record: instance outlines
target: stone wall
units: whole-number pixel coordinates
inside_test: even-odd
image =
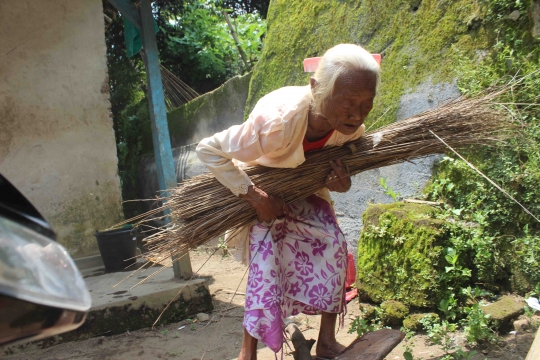
[[[353,176],[351,189],[346,193],[331,193],[340,226],[347,240],[349,251],[356,256],[359,236],[363,226],[362,215],[370,204],[384,204],[394,202],[393,197],[386,195],[379,179],[384,178],[388,187],[398,194],[399,199],[409,198],[419,195],[431,177],[434,164],[440,159],[441,155],[433,155],[421,159],[372,170]],[[432,84],[429,79],[417,87],[413,92],[403,95],[400,99],[397,115],[398,121],[415,115],[428,109],[436,107],[443,102],[458,97],[460,93],[456,86],[451,83]]]
[[[41,1],[20,0],[0,2],[0,102],[0,172],[14,184],[37,208],[52,225],[58,235],[59,242],[75,257],[97,253],[97,246],[93,234],[96,230],[108,227],[121,219],[121,198],[114,133],[109,112],[109,99],[103,12],[101,0]]]

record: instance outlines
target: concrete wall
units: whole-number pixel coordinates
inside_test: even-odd
[[[206,171],[206,167],[199,162],[194,152],[194,146],[188,146],[229,127],[243,122],[244,112],[251,74],[234,77],[214,91],[205,94],[173,111],[168,114],[168,120],[174,159],[176,164],[177,178],[178,182]],[[139,168],[139,196],[143,199],[154,198],[159,188],[157,179],[155,159],[153,153],[142,158]],[[153,152],[150,140],[144,140],[144,150]],[[152,203],[148,202],[146,208],[150,207]],[[149,133],[145,138],[151,137]]]
[[[14,183],[50,222],[58,234],[60,242],[76,257],[97,253],[97,245],[92,234],[98,229],[106,228],[121,219],[121,196],[114,133],[109,115],[108,84],[102,0],[72,0],[68,1],[48,0],[0,1],[0,172]]]

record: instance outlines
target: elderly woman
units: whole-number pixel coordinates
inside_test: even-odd
[[[347,256],[346,241],[336,221],[328,191],[347,192],[351,185],[351,180],[339,158],[330,163],[332,169],[326,180],[326,188],[304,200],[287,205],[276,195],[267,193],[253,184],[241,167],[245,164],[257,164],[270,167],[293,168],[305,161],[305,152],[327,146],[341,145],[348,141],[359,138],[365,132],[364,121],[371,110],[380,76],[378,64],[368,52],[357,45],[341,44],[327,50],[308,86],[298,87],[285,87],[272,92],[259,100],[246,122],[223,131],[201,141],[197,148],[199,158],[223,185],[252,205],[258,216],[258,221],[249,228],[248,266],[249,275],[246,293],[243,341],[239,360],[255,360],[258,339],[277,353],[283,346],[284,318],[301,313],[322,314],[320,331],[315,353],[320,359],[333,358],[345,348],[335,340],[336,316],[345,310],[345,280]]]

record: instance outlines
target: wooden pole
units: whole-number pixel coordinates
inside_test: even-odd
[[[231,23],[227,13],[224,11],[223,13],[226,21],[231,32],[233,38],[235,42],[240,54],[243,61],[248,71],[251,71],[251,66],[248,62],[245,53],[242,48],[241,48],[239,39]]]
[[[148,96],[150,108],[150,113],[152,134],[159,186],[162,191],[169,189],[175,188],[177,184],[175,167],[172,152],[168,127],[165,101],[159,62],[157,44],[155,35],[154,20],[150,0],[141,0],[140,4],[141,32],[142,43],[145,51],[144,54],[148,86]],[[192,275],[192,270],[188,253],[183,255],[180,259],[173,257],[173,268],[175,277],[179,278],[190,279]],[[168,216],[165,221],[169,222]]]

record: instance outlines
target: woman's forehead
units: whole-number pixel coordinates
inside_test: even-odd
[[[377,78],[376,74],[371,71],[367,70],[359,70],[352,72],[343,74],[339,76],[336,80],[333,91],[333,95],[342,95],[351,94],[351,95],[363,93],[371,93],[375,96],[377,83]]]

